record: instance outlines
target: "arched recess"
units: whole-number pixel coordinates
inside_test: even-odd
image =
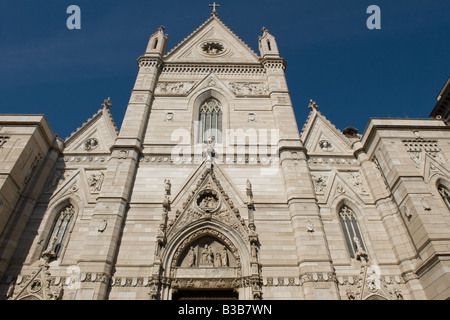
[[[437,174],[435,175],[434,175],[431,181],[431,185],[436,187],[435,188],[432,192],[432,193],[437,195],[441,200],[443,204],[443,207],[448,209],[450,212],[450,181],[445,177],[441,175]]]
[[[222,139],[220,143],[216,143],[215,147],[217,153],[221,154],[222,147],[227,143],[226,140],[227,129],[229,129],[230,117],[231,111],[233,111],[233,99],[231,95],[225,92],[217,87],[212,88],[205,88],[199,91],[192,93],[188,104],[192,111],[192,115],[191,140],[194,142],[193,145],[198,144],[199,121],[200,111],[203,104],[209,100],[213,99],[220,103],[222,115]]]
[[[161,257],[162,272],[161,276],[163,285],[160,289],[160,299],[171,299],[176,290],[232,290],[239,293],[239,299],[254,299],[252,279],[259,273],[259,269],[252,268],[252,262],[257,263],[256,258],[251,253],[251,246],[248,239],[244,239],[231,227],[219,221],[213,219],[203,218],[188,225],[170,239]],[[217,255],[225,249],[227,254],[227,266],[216,264]],[[204,245],[211,247],[212,257],[212,262],[202,261],[203,255],[207,250]],[[195,251],[197,260],[193,265],[189,265],[189,260],[188,254],[192,247]]]
[[[38,231],[39,237],[38,242],[39,244],[33,254],[32,260],[35,261],[41,258],[43,252],[44,252],[51,240],[50,237],[61,211],[68,206],[72,206],[74,210],[73,219],[69,227],[67,237],[65,240],[65,244],[59,256],[58,260],[61,261],[64,257],[65,252],[67,248],[67,245],[70,241],[70,237],[78,217],[82,212],[82,200],[75,194],[69,194],[54,200],[45,212],[43,221]]]
[[[369,252],[372,252],[371,248],[371,244],[369,234],[364,222],[362,210],[362,204],[356,203],[349,199],[345,196],[341,195],[334,200],[330,207],[331,212],[335,214],[339,223],[344,242],[345,242],[347,247],[349,245],[347,241],[351,241],[350,245],[354,246],[354,254],[353,258],[349,248],[347,248],[349,255],[349,259],[355,259],[360,260],[365,258],[366,262],[370,255]],[[340,213],[343,207],[347,207],[354,215],[359,232],[360,237],[358,237],[361,243],[361,250],[358,255],[358,244],[352,239],[346,239],[346,230],[342,224],[340,217]]]

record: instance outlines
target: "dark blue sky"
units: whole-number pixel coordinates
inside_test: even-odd
[[[357,127],[362,134],[371,117],[427,118],[436,103],[436,97],[450,75],[450,0],[370,0],[317,0],[313,1],[219,0],[219,18],[258,54],[258,38],[264,25],[276,38],[281,54],[287,61],[286,75],[300,130],[308,113],[307,105],[310,99],[314,99],[325,116],[341,130],[349,126]],[[105,98],[111,97],[113,117],[120,128],[137,72],[137,58],[144,53],[149,36],[162,24],[169,35],[169,51],[210,17],[210,0],[169,1],[130,0],[126,1],[88,0],[1,0],[0,5],[0,113],[15,114],[45,114],[54,132],[65,138],[78,128],[100,108]],[[374,4],[381,8],[381,30],[370,30],[366,27],[367,7]],[[81,8],[81,30],[67,30],[67,7],[74,4]]]

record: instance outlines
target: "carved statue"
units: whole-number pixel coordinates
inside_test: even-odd
[[[203,198],[200,204],[200,207],[203,208],[207,208],[212,209],[216,207],[217,206],[217,202],[215,198],[214,200],[214,197],[209,196],[204,198]]]
[[[220,253],[216,253],[214,256],[214,267],[222,267],[222,262],[221,255]]]
[[[251,248],[251,255],[253,259],[257,259],[258,249],[255,243],[252,243]]]
[[[210,136],[207,141],[206,154],[206,165],[208,169],[211,169],[212,165],[212,160],[215,155],[215,151],[213,147],[214,145],[214,138],[211,136]]]
[[[246,195],[250,198],[254,197],[253,196],[252,189],[252,185],[249,179],[247,179],[246,186]]]
[[[94,173],[89,176],[88,181],[91,193],[100,192],[104,177],[104,174],[100,172],[101,173]]]
[[[190,267],[194,267],[196,263],[196,253],[194,248],[192,247],[191,247],[187,256],[187,266]]]
[[[204,264],[212,264],[213,262],[213,255],[210,246],[206,245],[205,246],[202,255],[202,259],[201,263]]]
[[[228,265],[228,255],[227,250],[225,246],[223,246],[221,256],[222,261],[222,265],[223,267],[227,267]]]
[[[54,250],[55,244],[57,240],[57,239],[55,236],[50,242],[46,250],[42,253],[42,257],[44,260],[49,261],[55,257],[56,255],[55,251]]]
[[[356,246],[356,251],[355,256],[356,254],[356,259],[360,260],[363,265],[365,265],[367,262],[367,254],[363,249],[360,241],[358,237],[354,236],[353,240]]]
[[[323,192],[324,188],[326,187],[327,177],[326,177],[319,175],[313,175],[312,178],[314,183],[314,187],[316,192]]]
[[[166,195],[170,195],[171,193],[171,184],[170,180],[166,179],[165,178],[164,184],[165,182],[165,191]]]
[[[58,171],[55,171],[47,188],[47,192],[51,192],[54,190],[55,190],[63,176],[62,172],[57,170]]]

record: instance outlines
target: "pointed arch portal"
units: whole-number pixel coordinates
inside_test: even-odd
[[[246,223],[223,188],[212,170],[207,170],[202,175],[197,184],[196,190],[191,192],[183,205],[183,211],[177,211],[175,218],[167,224],[167,213],[163,213],[161,227],[163,231],[161,240],[155,251],[155,260],[150,295],[151,299],[202,299],[209,296],[226,299],[236,298],[236,294],[240,299],[259,299],[261,295],[262,278],[258,252],[259,248],[258,237],[253,226]]]

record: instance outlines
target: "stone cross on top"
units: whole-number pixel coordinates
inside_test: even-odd
[[[220,5],[215,3],[214,1],[214,3],[209,5],[209,6],[213,8],[212,15],[217,15],[216,7],[220,7]]]

